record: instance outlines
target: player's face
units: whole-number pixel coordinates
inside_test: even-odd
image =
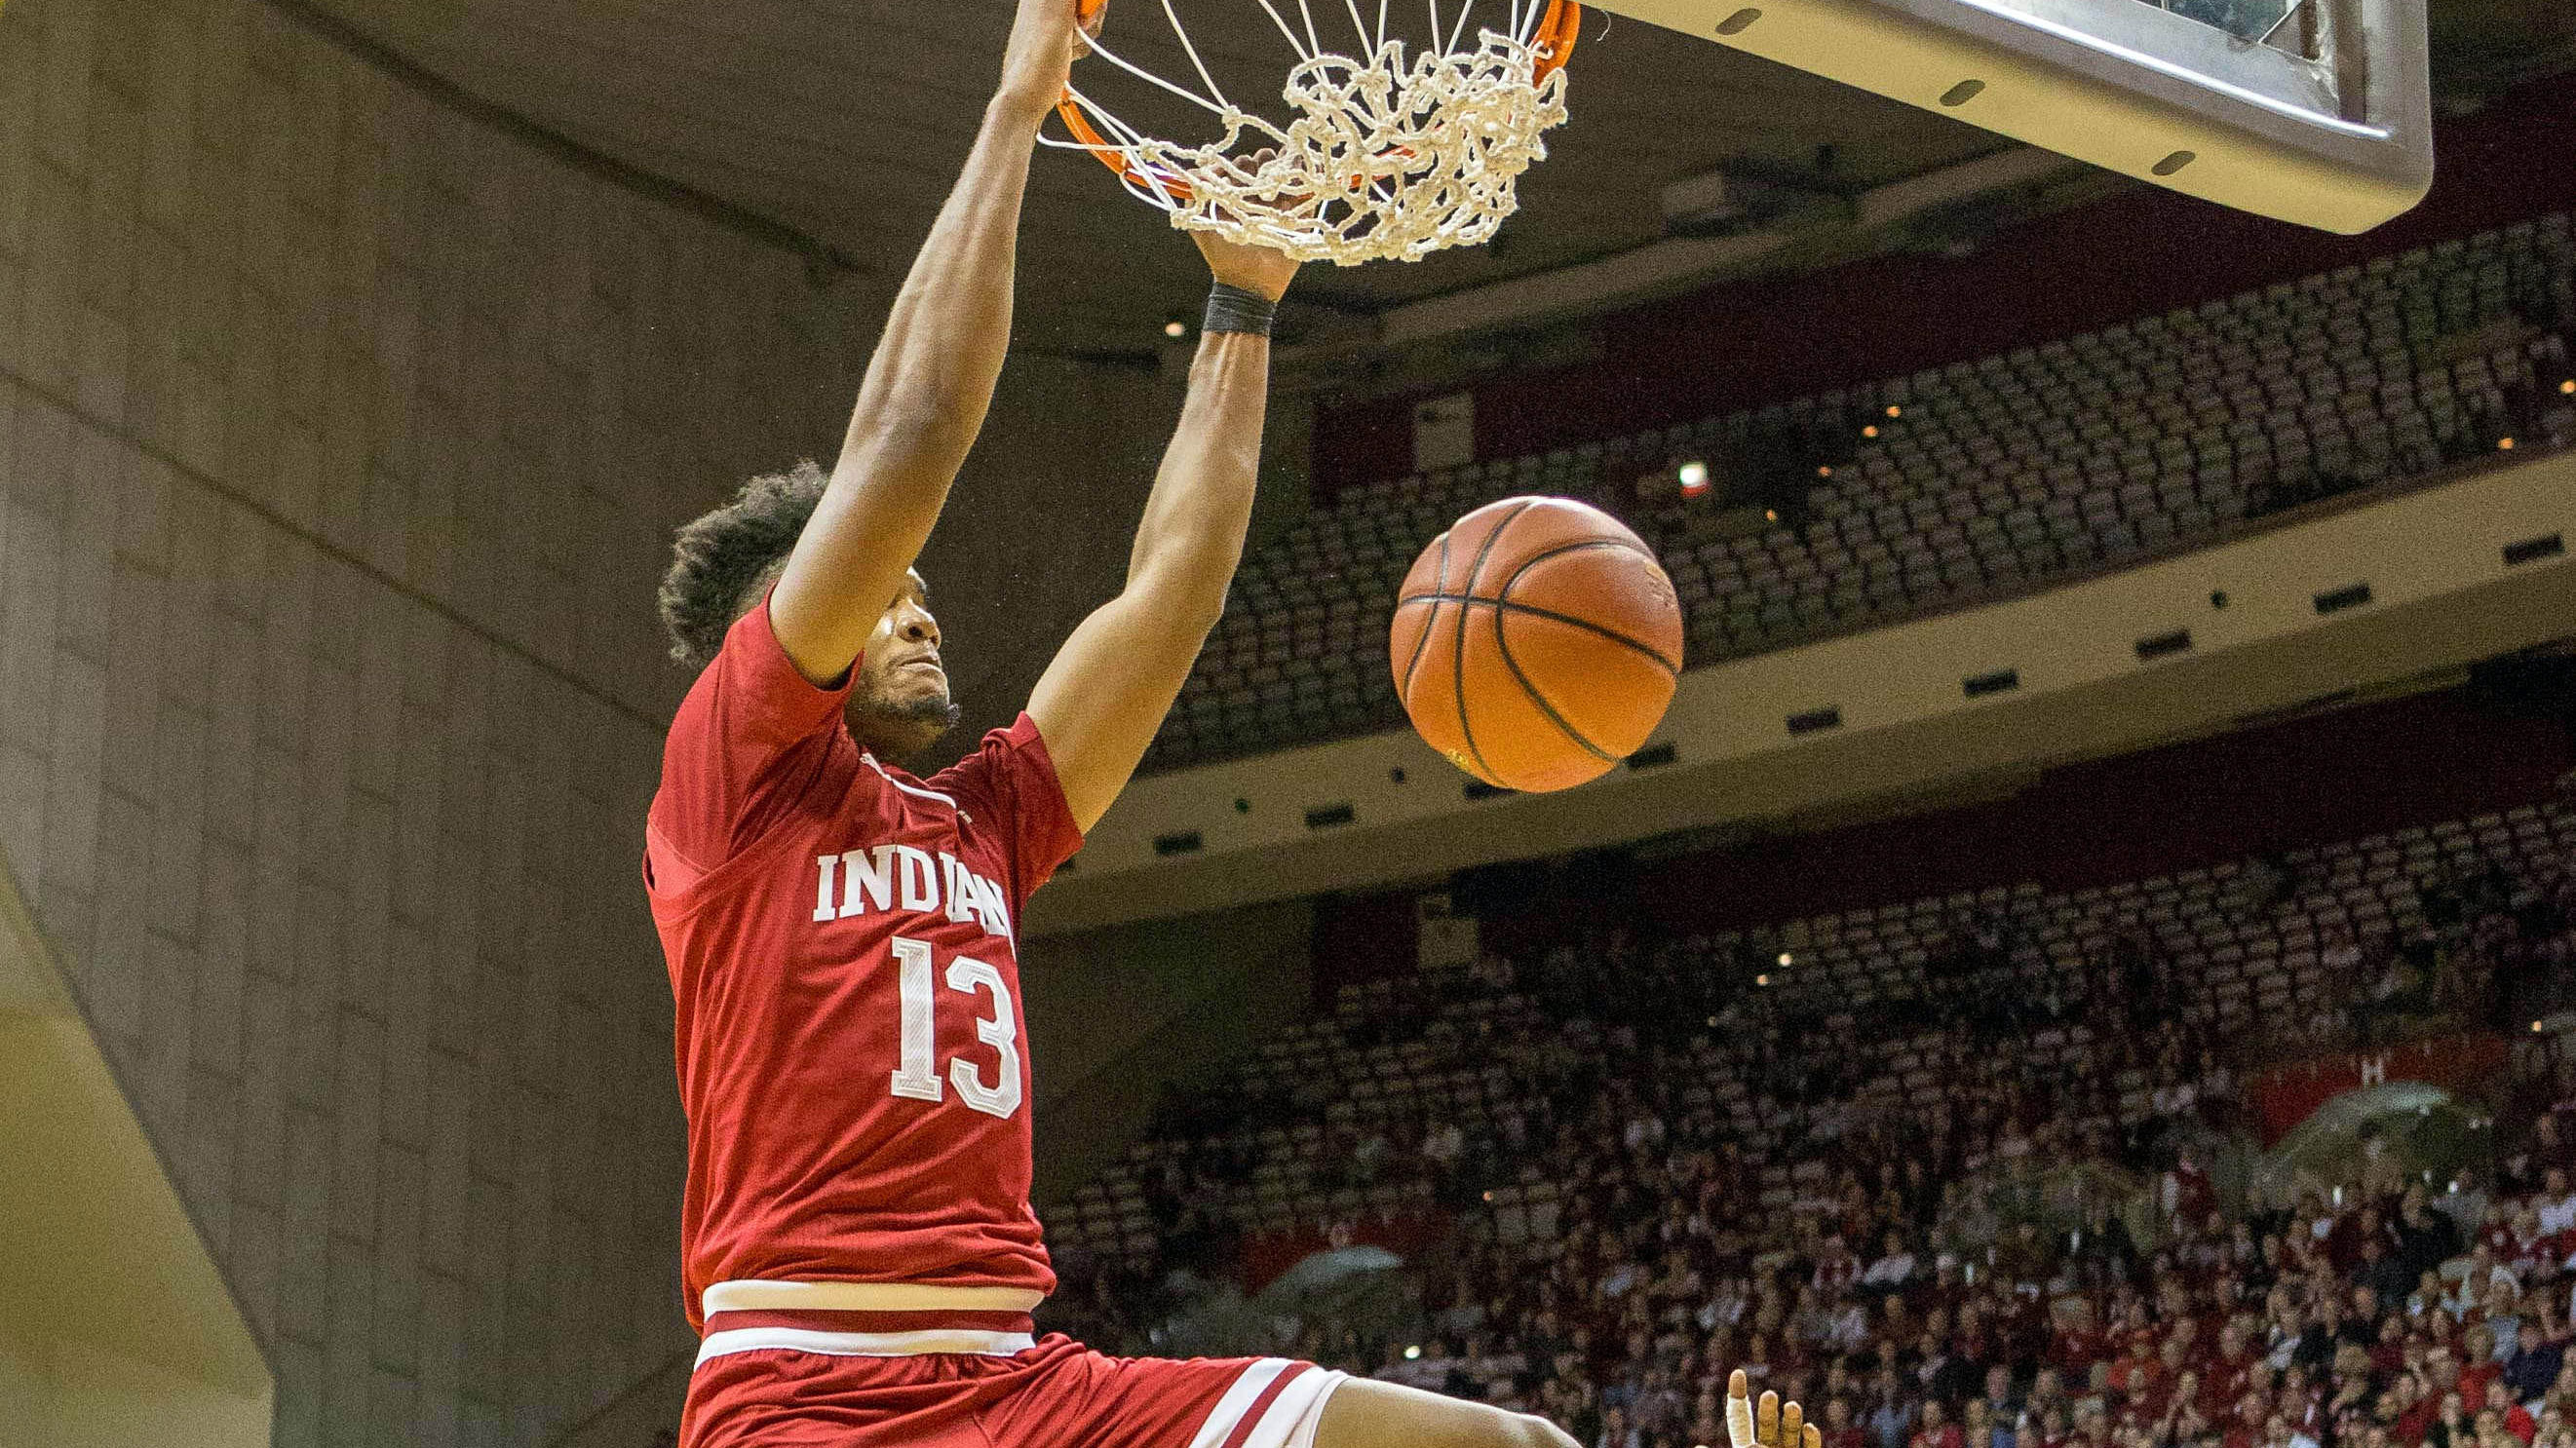
[[[888,605],[867,643],[846,711],[852,735],[864,746],[890,759],[902,760],[928,746],[956,723],[960,712],[952,700],[940,650],[939,626],[927,607],[927,589],[917,572],[907,572],[904,590]]]

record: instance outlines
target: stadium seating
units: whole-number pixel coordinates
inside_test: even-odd
[[[1451,1222],[1445,1239],[1415,1252],[1406,1306],[1362,1321],[1331,1297],[1229,1320],[1210,1348],[1278,1352],[1547,1415],[1596,1448],[1680,1448],[1717,1441],[1725,1373],[1738,1366],[1824,1415],[1835,1448],[2569,1448],[2576,1398],[2564,1297],[2576,1267],[2576,1138],[2562,1133],[2576,1074],[2566,1038],[2532,1034],[2493,1095],[2511,1121],[2451,1117],[2453,1137],[2497,1130],[2496,1181],[2423,1182],[2374,1165],[2367,1132],[2340,1161],[2263,1192],[2215,1191],[2203,1147],[2246,1142],[2247,1071],[2479,1024],[2557,1014],[2576,1004],[2576,808],[2553,802],[2100,888],[2052,892],[2026,882],[1812,917],[1761,930],[1640,944],[1615,929],[1561,940],[1533,956],[1344,987],[1333,1012],[1269,1043],[1231,1090],[1211,1092],[1046,1220],[1068,1286],[1046,1311],[1110,1350],[1172,1350],[1177,1266],[1224,1271],[1232,1242],[1327,1243],[1377,1224]],[[2401,1016],[2390,1012],[2398,958],[2435,961]],[[1969,1430],[1945,1435],[1932,1403]]]
[[[1784,955],[1790,963],[1765,972],[1778,1011],[1808,1010],[1857,1064],[1847,1093],[1820,1100],[1790,1101],[1767,1089],[1747,1039],[1725,1030],[1696,1033],[1687,1046],[1688,1103],[1720,1112],[1771,1203],[1789,1201],[1806,1132],[1818,1118],[1848,1107],[1896,1108],[1930,1088],[1947,1021],[1925,1005],[1956,984],[1961,935],[1981,920],[2010,940],[2011,988],[2033,997],[2098,968],[2108,942],[2131,925],[2149,932],[2178,1022],[2213,1045],[2231,1045],[2283,1021],[2337,1022],[2355,982],[2327,968],[2322,945],[2341,931],[2367,942],[2422,925],[2428,892],[2497,869],[2516,879],[2553,878],[2559,860],[2576,855],[2576,810],[2531,807],[2293,852],[2277,864],[2242,862],[2103,888],[2051,894],[2028,882],[1794,921],[1770,930],[1677,941],[1668,969],[1711,977]],[[1334,1012],[1265,1045],[1239,1085],[1245,1099],[1275,1104],[1271,1117],[1225,1153],[1251,1168],[1234,1179],[1192,1178],[1198,1208],[1222,1211],[1242,1233],[1283,1232],[1341,1215],[1429,1206],[1434,1183],[1419,1172],[1354,1184],[1340,1168],[1351,1144],[1394,1123],[1434,1116],[1488,1128],[1509,1110],[1535,1110],[1538,1088],[1527,1074],[1465,1044],[1558,1030],[1553,1017],[1526,991],[1478,992],[1449,1000],[1409,1039],[1366,1043],[1365,1036],[1398,1017],[1395,982],[1345,988]],[[1167,1163],[1190,1159],[1210,1143],[1163,1139],[1146,1141],[1047,1220],[1052,1242],[1143,1263],[1160,1249],[1146,1188]],[[1498,1230],[1505,1241],[1546,1233],[1559,1188],[1536,1169],[1491,1190]],[[2078,1075],[2098,1026],[2080,1021],[2036,1030],[2020,1048],[2018,1063]],[[2146,1114],[2152,1081],[2119,1081],[2111,1116],[2073,1123],[2084,1130],[2133,1128]],[[2246,906],[2249,873],[2279,868],[2295,883],[2287,899]],[[1588,1058],[1601,1053],[1598,1021],[1578,1018],[1564,1044]],[[1920,1030],[1856,1029],[1862,1020],[1917,1020]]]
[[[2576,434],[2555,385],[2569,374],[2565,334],[2576,321],[2576,247],[2563,214],[1999,356],[1691,424],[1435,474],[1381,480],[1352,489],[1246,560],[1221,621],[1146,761],[1160,770],[1400,725],[1403,714],[1389,686],[1384,627],[1398,583],[1419,550],[1463,512],[1498,497],[1540,491],[1587,498],[1625,517],[1659,550],[1685,605],[1693,664],[1774,649],[2205,543],[2245,520],[2324,497],[2426,476],[2538,423],[2526,447]],[[1755,434],[1841,432],[1859,445],[1768,526],[1737,527],[1713,505],[1637,502],[1636,478]]]

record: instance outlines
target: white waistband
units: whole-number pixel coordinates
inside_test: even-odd
[[[712,1284],[702,1294],[702,1313],[755,1311],[990,1312],[1028,1313],[1044,1301],[1044,1294],[1033,1289],[1000,1287],[967,1287],[930,1284],[817,1282],[739,1280]]]
[[[720,1331],[704,1338],[696,1364],[729,1354],[766,1349],[783,1349],[831,1356],[896,1357],[931,1354],[1010,1356],[1034,1347],[1031,1334],[955,1329],[879,1333],[846,1333],[763,1327]]]

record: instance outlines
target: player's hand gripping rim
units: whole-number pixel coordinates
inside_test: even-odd
[[[1091,41],[1101,34],[1109,0],[1020,0],[1005,54],[1000,94],[1043,114],[1053,109],[1068,87],[1074,62],[1092,51]]]
[[[1801,1406],[1793,1401],[1784,1405],[1776,1392],[1764,1391],[1757,1406],[1749,1397],[1749,1381],[1746,1373],[1740,1369],[1733,1371],[1729,1379],[1726,1415],[1730,1448],[1822,1448],[1821,1432],[1814,1424],[1805,1422]]]

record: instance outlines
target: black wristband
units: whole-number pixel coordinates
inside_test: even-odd
[[[1277,304],[1256,293],[1219,282],[1213,286],[1206,309],[1203,331],[1207,333],[1239,333],[1268,337],[1272,333]]]

